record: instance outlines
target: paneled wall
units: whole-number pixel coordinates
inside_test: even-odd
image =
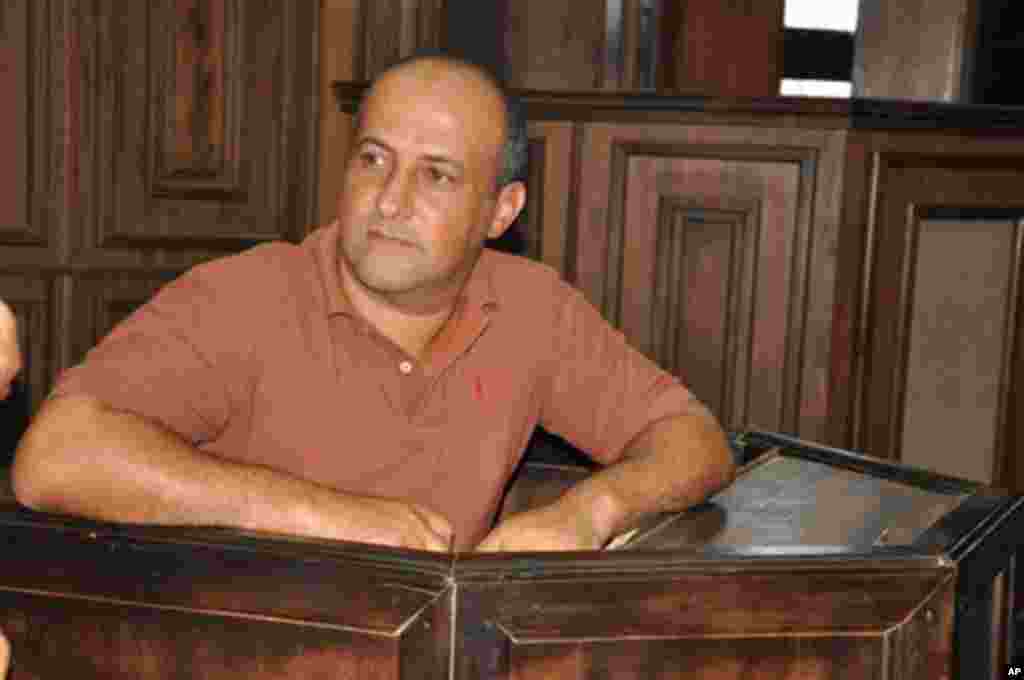
[[[53,0],[3,3],[6,61],[23,67],[3,69],[6,125],[0,127],[4,148],[15,151],[0,158],[8,182],[3,182],[0,260],[0,297],[11,303],[18,317],[34,411],[61,370],[77,362],[119,320],[150,298],[158,287],[197,263],[272,239],[300,239],[315,219],[318,135],[318,8],[315,3],[224,0],[168,0],[122,3]]]
[[[865,112],[859,103],[737,100],[527,92],[531,169],[521,254],[553,265],[643,352],[691,385],[730,429],[774,429],[971,478],[1024,489],[1024,467],[1019,463],[1022,371],[1021,308],[1024,130],[1019,112],[897,106]],[[117,322],[169,280],[195,264],[271,239],[297,240],[332,216],[361,82],[392,57],[445,39],[439,2],[242,2],[238,0],[168,0],[120,5],[82,0],[3,3],[3,58],[21,67],[0,69],[9,105],[3,107],[0,216],[0,294],[16,311],[34,408],[62,369],[74,364]],[[608,12],[593,23],[587,50],[599,50],[598,70],[577,76],[607,87],[609,44],[598,37]],[[510,63],[521,63],[523,83],[540,83],[549,65],[538,55],[515,55],[526,43],[509,40]],[[623,2],[622,21],[640,9],[644,3]],[[540,20],[520,7],[517,22]]]
[[[863,132],[852,137],[849,172],[858,174],[857,190],[848,194],[845,248],[852,255],[842,279],[848,296],[859,295],[857,304],[841,306],[844,319],[852,309],[859,333],[849,338],[850,362],[840,361],[836,396],[835,435],[855,447],[953,475],[1024,489],[1018,422],[1024,417],[1020,399],[1022,349],[1021,276],[1024,271],[1024,134],[993,138],[992,130],[968,134],[954,132],[907,133]]]

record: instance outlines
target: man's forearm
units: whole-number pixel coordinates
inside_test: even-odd
[[[214,525],[292,533],[310,533],[309,522],[313,505],[328,500],[329,492],[313,484],[261,467],[237,464],[204,454],[174,433],[132,414],[110,410],[91,400],[71,397],[46,402],[20,443],[12,470],[12,482],[19,501],[32,508],[119,522],[184,525]]]
[[[605,541],[654,513],[683,509],[696,504],[731,483],[735,474],[735,465],[721,428],[712,419],[701,416],[682,416],[659,421],[635,438],[626,449],[623,459],[575,485],[559,500],[572,512],[591,513],[599,536]]]

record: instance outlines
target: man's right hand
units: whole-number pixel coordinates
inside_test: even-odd
[[[344,506],[341,516],[344,528],[336,537],[340,539],[414,549],[447,552],[453,544],[453,530],[449,521],[438,513],[424,506],[391,499],[367,496],[342,495]],[[321,527],[313,527],[313,534],[330,535],[332,530]]]

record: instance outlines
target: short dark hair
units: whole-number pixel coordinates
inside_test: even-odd
[[[497,189],[514,182],[526,182],[528,169],[528,140],[525,117],[518,98],[491,69],[471,60],[436,49],[422,49],[394,62],[387,67],[371,81],[371,88],[378,80],[391,71],[416,62],[430,60],[446,61],[457,67],[468,69],[481,76],[492,85],[503,101],[505,114],[505,131],[501,165],[497,179]]]

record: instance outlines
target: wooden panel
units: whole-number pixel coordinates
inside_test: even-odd
[[[508,1],[508,19],[505,37],[510,83],[515,88],[541,90],[585,90],[600,89],[604,83],[603,66],[605,59],[606,6],[604,0],[546,0],[542,2]]]
[[[961,101],[971,91],[968,82],[971,55],[976,37],[978,0],[860,0],[853,80],[853,93],[855,97],[918,99],[952,102]]]
[[[527,183],[527,200],[524,231],[527,243],[524,255],[554,267],[567,279],[571,276],[570,245],[572,234],[571,210],[575,202],[573,175],[576,170],[576,154],[574,130],[571,123],[547,122],[530,122],[528,126],[529,144],[529,177]]]
[[[1016,277],[1021,268],[1019,244],[1023,235],[1018,223],[995,220],[985,221],[920,220],[916,226],[917,246],[913,264],[913,298],[910,321],[901,449],[903,463],[989,484],[994,481],[1002,413],[1011,343],[1016,333],[1011,321],[1018,297]],[[955,423],[957,427],[936,427],[937,423]]]
[[[689,0],[684,3],[666,2],[662,31],[661,63],[659,67],[659,91],[698,91],[703,94],[772,97],[778,95],[782,76],[784,0]]]
[[[445,558],[395,560],[395,555],[368,546],[298,539],[270,541],[271,535],[243,534],[175,529],[153,540],[141,535],[160,536],[160,529],[132,533],[109,525],[53,521],[41,529],[38,518],[13,517],[14,508],[6,506],[3,533],[6,547],[3,581],[0,585],[0,625],[10,639],[16,654],[13,680],[23,677],[148,678],[204,677],[215,678],[361,677],[383,679],[448,677],[452,591],[444,579]]]
[[[0,215],[0,267],[5,269],[24,264],[38,265],[52,263],[56,223],[64,202],[61,183],[64,159],[61,153],[61,121],[57,116],[63,105],[64,81],[58,70],[64,55],[62,40],[58,36],[61,29],[61,12],[48,0],[38,2],[10,1],[0,4],[0,91],[6,100],[0,110]]]
[[[780,158],[755,162],[677,159],[694,153],[680,148],[669,157],[631,156],[628,169],[626,223],[630,225],[629,246],[623,266],[623,290],[631,291],[622,306],[622,330],[661,365],[679,377],[715,411],[727,429],[737,429],[750,422],[769,423],[768,428],[780,428],[785,394],[784,358],[786,353],[789,308],[786,294],[791,288],[790,246],[795,240],[799,164]]]
[[[857,353],[865,357],[855,373],[857,409],[853,416],[854,446],[874,455],[912,462],[930,469],[989,479],[997,485],[1018,485],[1012,423],[1022,419],[1014,365],[1022,349],[1020,276],[1024,262],[1019,224],[1024,211],[1019,189],[1024,181],[1024,149],[1017,144],[935,137],[902,142],[905,152],[875,153],[873,170],[876,195],[862,270],[867,293],[858,321],[863,331]],[[872,142],[883,148],[894,141],[878,135]]]
[[[462,579],[457,618],[455,678],[707,678],[737,680],[751,676],[783,680],[812,677],[849,678],[889,677],[909,680],[949,673],[955,583],[951,572],[887,569],[871,576],[849,572],[824,575],[792,564],[777,564],[770,570],[747,569],[741,574],[728,574],[709,564],[702,574],[677,572],[669,568],[641,576],[628,574],[532,574],[525,580],[509,574],[501,586]],[[786,597],[772,597],[768,593],[786,593]]]
[[[320,54],[321,76],[320,96],[322,104],[320,112],[320,124],[317,226],[334,221],[337,193],[340,189],[346,160],[345,156],[352,119],[335,107],[331,84],[336,81],[351,81],[358,80],[357,69],[360,65],[358,57],[359,0],[323,0],[321,14]]]
[[[3,192],[0,196],[0,223],[7,232],[32,223],[27,214],[27,198],[23,179],[28,176],[28,152],[25,144],[32,137],[23,134],[29,127],[29,106],[35,93],[30,91],[29,79],[34,70],[31,66],[24,68],[25,61],[34,57],[28,48],[30,29],[28,18],[30,6],[23,2],[0,4],[0,89],[7,99],[6,105],[0,108],[0,142],[6,151],[0,159],[0,186]]]
[[[825,464],[770,454],[757,459],[738,481],[700,506],[675,514],[668,514],[659,522],[643,528],[621,549],[670,551],[705,547],[728,550],[762,549],[769,554],[815,550],[857,552],[866,553],[879,546],[917,544],[926,532],[961,506],[971,494],[965,490],[926,490],[893,480],[876,478]]]
[[[87,351],[96,345],[114,326],[151,299],[161,286],[177,277],[176,271],[146,273],[107,272],[81,276],[74,283],[68,307],[62,310],[69,322],[61,341],[68,343],[65,358],[59,367],[60,371],[83,360]]]
[[[297,240],[314,218],[319,77],[315,54],[318,8],[309,3],[243,3],[236,0],[163,0],[159,2],[84,6],[74,27],[82,44],[81,75],[85,80],[82,104],[82,221],[72,233],[75,262],[92,266],[185,266],[220,253],[237,250],[261,241],[283,238]]]
[[[709,403],[728,429],[752,425],[776,431],[803,432],[807,439],[823,441],[828,410],[828,369],[838,211],[828,192],[838,185],[843,136],[824,132],[721,127],[622,126],[594,124],[585,129],[577,248],[578,284],[591,301],[642,351],[693,387],[699,397]]]
[[[393,62],[412,53],[421,48],[438,48],[442,45],[443,17],[443,0],[359,0],[361,14],[359,36],[361,40],[361,63],[357,69],[360,80],[371,80]]]

